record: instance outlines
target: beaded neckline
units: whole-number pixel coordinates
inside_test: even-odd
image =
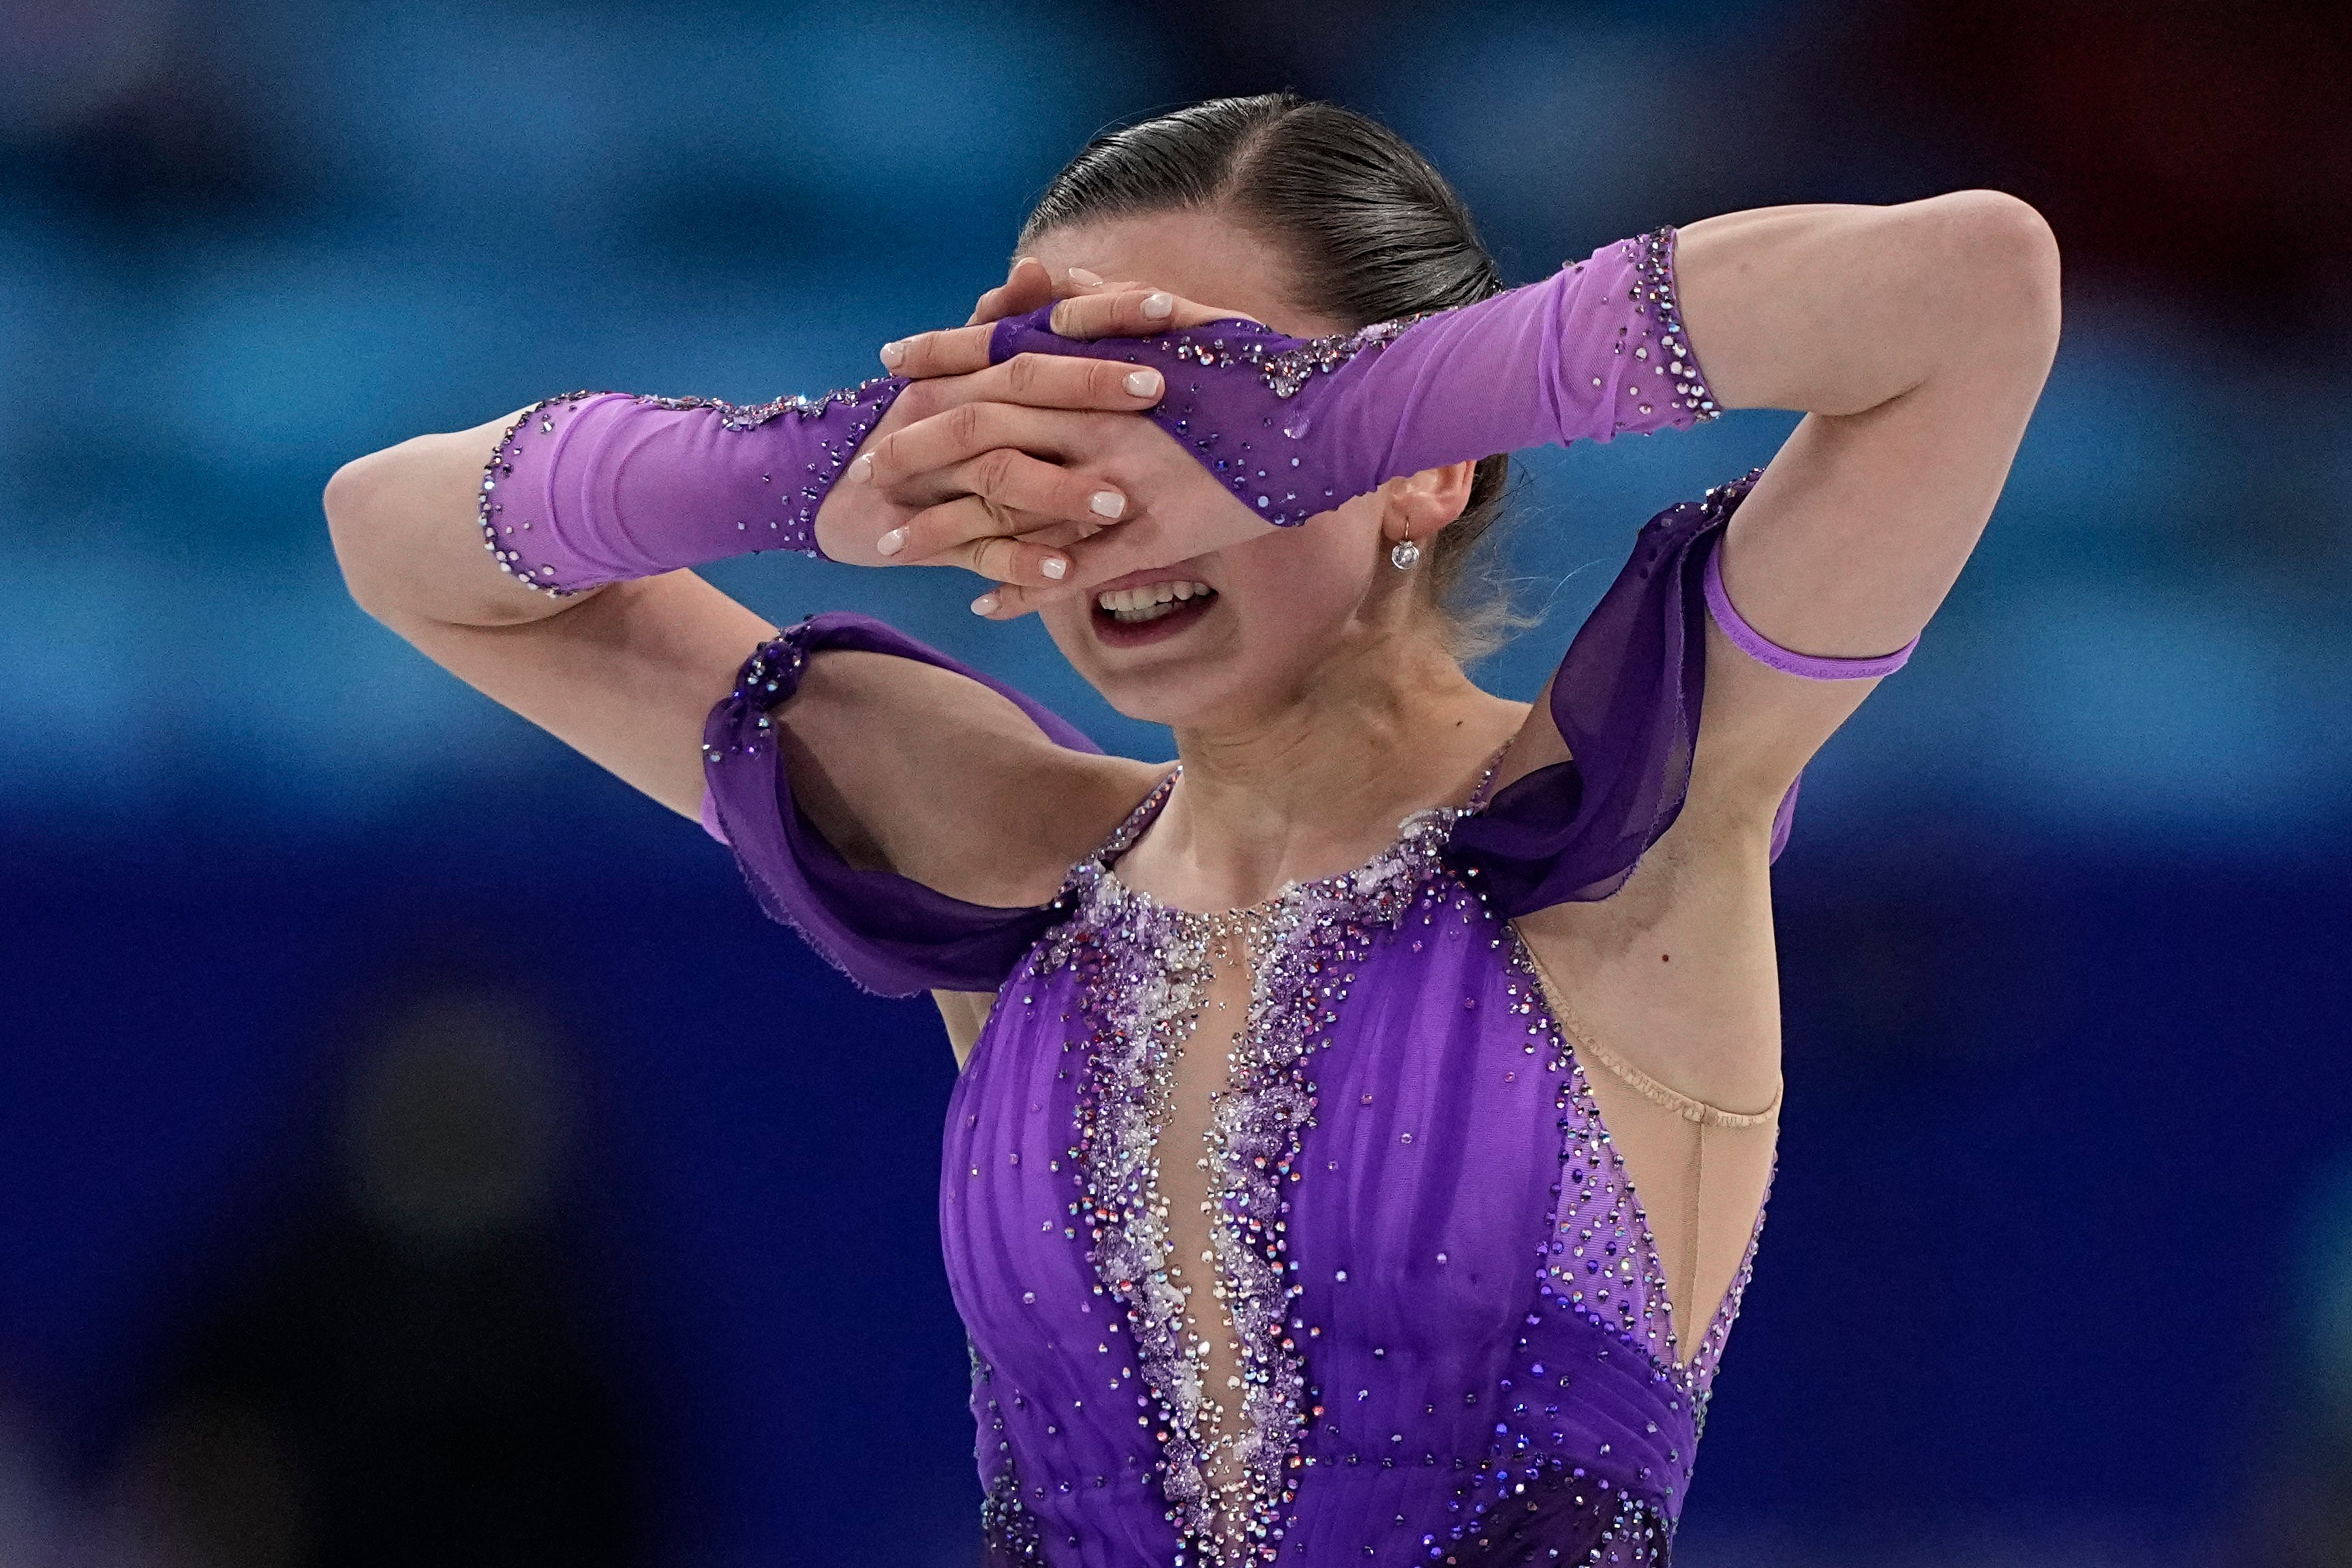
[[[1482,805],[1503,753],[1496,753],[1464,806],[1426,808],[1404,818],[1397,839],[1358,869],[1286,885],[1257,905],[1216,914],[1176,909],[1121,882],[1110,867],[1164,808],[1180,773],[1171,768],[1096,853],[1072,870],[1076,917],[1050,941],[1040,969],[1076,965],[1087,974],[1082,1009],[1095,1025],[1073,1155],[1097,1279],[1125,1309],[1160,1424],[1160,1478],[1191,1561],[1218,1568],[1273,1561],[1287,1523],[1308,1400],[1305,1359],[1284,1325],[1300,1288],[1286,1268],[1281,1181],[1290,1177],[1314,1104],[1304,1064],[1330,1040],[1323,1029],[1378,929],[1393,927],[1426,884],[1455,821]],[[1175,1067],[1204,1010],[1216,954],[1238,941],[1251,975],[1246,1022],[1233,1035],[1226,1086],[1216,1093],[1205,1148],[1212,1172],[1211,1277],[1244,1372],[1239,1407],[1229,1408],[1202,1385],[1186,1288],[1171,1278],[1172,1232],[1160,1183],[1160,1139],[1172,1114]]]
[[[1179,920],[1200,919],[1220,924],[1260,919],[1303,895],[1341,896],[1365,889],[1381,879],[1401,852],[1443,846],[1455,822],[1484,809],[1511,742],[1507,742],[1491,756],[1463,805],[1422,808],[1401,819],[1395,838],[1357,866],[1324,876],[1287,882],[1253,904],[1214,911],[1181,909],[1125,882],[1115,866],[1163,810],[1183,770],[1181,762],[1171,768],[1097,849],[1075,869],[1102,890],[1136,905]]]
[[[1365,964],[1425,899],[1475,915],[1478,891],[1441,862],[1454,825],[1485,806],[1497,770],[1492,763],[1464,805],[1423,809],[1404,818],[1397,841],[1359,869],[1286,885],[1260,905],[1220,914],[1178,910],[1121,883],[1109,869],[1164,808],[1178,778],[1171,768],[1096,853],[1073,868],[1066,921],[1045,936],[1030,972],[1073,971],[1083,1053],[1065,1071],[1079,1078],[1068,1156],[1070,1231],[1083,1237],[1096,1288],[1121,1311],[1135,1349],[1139,1415],[1157,1450],[1151,1471],[1186,1564],[1202,1568],[1272,1568],[1290,1542],[1308,1433],[1324,1414],[1288,1233],[1289,1199],[1318,1107],[1316,1057],[1341,1039],[1334,1030]],[[1521,939],[1496,932],[1513,1014],[1524,1015],[1528,1051],[1555,1047],[1561,1170],[1529,1313],[1569,1313],[1635,1355],[1669,1410],[1703,1423],[1714,1366],[1747,1279],[1747,1260],[1686,1361],[1676,1360],[1676,1328],[1649,1218],[1592,1098],[1584,1063],[1553,1015]],[[1201,1146],[1162,1147],[1178,1093],[1177,1069],[1200,1023],[1228,942],[1250,969],[1249,1000],[1228,1046],[1225,1084],[1213,1093]],[[1176,1228],[1160,1170],[1165,1158],[1204,1159],[1202,1274],[1174,1266],[1194,1245]],[[1537,1473],[1509,1455],[1484,1464],[1457,1496],[1478,1505],[1463,1529],[1517,1501]],[[1223,1396],[1209,1387],[1204,1351],[1211,1334],[1225,1336],[1237,1367]],[[1667,1500],[1688,1479],[1686,1466],[1661,1473]],[[1198,1289],[1223,1305],[1198,1318]]]

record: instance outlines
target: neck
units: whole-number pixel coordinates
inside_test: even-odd
[[[1394,840],[1400,820],[1418,809],[1464,804],[1488,761],[1517,729],[1527,709],[1480,691],[1433,638],[1391,638],[1319,668],[1307,688],[1230,722],[1180,727],[1175,734],[1183,773],[1164,811],[1122,875],[1178,907],[1214,909],[1253,905],[1288,883],[1330,875],[1360,865]]]

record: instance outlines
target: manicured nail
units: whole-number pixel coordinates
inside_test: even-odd
[[[881,360],[887,366],[895,369],[904,361],[906,350],[903,342],[896,340],[885,343],[879,350]]]
[[[1100,277],[1086,269],[1071,267],[1066,273],[1067,278],[1085,287],[1092,287],[1100,286],[1103,280]]]
[[[1048,557],[1040,563],[1040,570],[1045,577],[1057,581],[1064,578],[1068,569],[1068,562],[1064,559],[1056,557]]]
[[[874,469],[870,455],[860,454],[850,465],[845,476],[852,481],[861,483],[870,480]]]
[[[1112,520],[1123,516],[1126,502],[1123,496],[1114,491],[1106,490],[1094,493],[1089,498],[1089,508],[1097,515]]]
[[[984,616],[991,614],[998,608],[999,598],[996,593],[992,592],[982,595],[971,601],[971,610],[974,614]]]
[[[1158,371],[1147,368],[1129,372],[1124,379],[1125,389],[1129,394],[1140,397],[1157,397],[1162,390],[1162,378]]]
[[[1173,297],[1164,292],[1154,292],[1146,296],[1142,303],[1143,314],[1148,318],[1163,319],[1172,315]]]
[[[875,545],[878,554],[887,557],[894,556],[901,552],[905,546],[907,538],[907,528],[901,528],[890,530],[878,538]]]

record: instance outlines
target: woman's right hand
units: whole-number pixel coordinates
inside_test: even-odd
[[[1130,515],[1134,507],[1124,487],[1083,457],[1106,444],[1104,421],[1132,417],[1158,402],[1164,389],[1159,373],[1102,361],[1029,354],[964,374],[916,381],[904,389],[820,507],[814,524],[819,545],[832,559],[864,565],[917,564],[961,566],[998,582],[1048,588],[1066,579],[1072,562],[1064,547]]]

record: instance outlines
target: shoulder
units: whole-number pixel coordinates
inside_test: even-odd
[[[1701,570],[1708,550],[1750,483],[1743,478],[1661,512],[1637,534],[1627,561],[1580,628],[1516,740],[1488,806],[1460,827],[1454,838],[1462,857],[1479,867],[1506,914],[1517,915],[1562,902],[1607,899],[1676,820],[1688,792],[1707,674]]]
[[[916,946],[954,943],[981,931],[1007,935],[1059,891],[1069,870],[1111,832],[1159,775],[1150,764],[1106,756],[1075,727],[1011,686],[878,622],[855,615],[822,615],[786,629],[754,650],[705,727],[704,759],[710,820],[774,907],[814,939],[820,925]],[[959,968],[953,984],[926,977],[925,984],[971,989],[971,972]]]

